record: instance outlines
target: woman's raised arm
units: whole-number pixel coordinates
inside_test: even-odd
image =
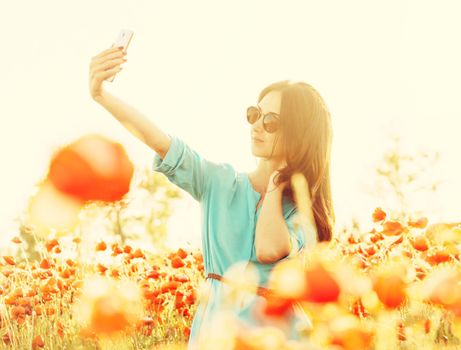
[[[106,91],[103,87],[103,82],[108,78],[118,73],[122,68],[119,66],[126,61],[123,51],[120,48],[113,47],[104,50],[92,58],[89,67],[89,88],[91,97],[108,111],[124,126],[134,135],[150,147],[162,158],[165,156],[171,143],[171,138],[151,121],[136,109],[112,94]]]
[[[104,90],[96,101],[112,114],[115,118],[133,134],[152,149],[163,159],[168,151],[171,143],[171,139],[168,134],[163,131],[154,123],[133,107],[121,100],[121,99]]]
[[[120,65],[125,62],[122,51],[116,48],[110,48],[93,57],[90,64],[89,87],[91,97],[108,111],[124,126],[134,135],[156,152],[155,153],[152,166],[152,170],[164,173],[169,180],[189,193],[198,201],[202,201],[206,192],[211,185],[211,179],[215,178],[224,181],[225,175],[232,181],[235,177],[235,172],[230,164],[213,162],[204,158],[178,136],[169,134],[163,131],[154,123],[136,109],[104,89],[103,82],[121,70]]]

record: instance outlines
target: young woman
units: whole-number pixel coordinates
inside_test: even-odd
[[[276,264],[321,241],[331,241],[335,219],[331,196],[329,167],[332,135],[330,114],[319,93],[309,84],[302,82],[282,81],[271,84],[262,90],[255,105],[248,107],[246,117],[250,125],[251,148],[253,155],[259,158],[256,169],[249,173],[238,172],[230,163],[218,163],[207,160],[178,137],[164,132],[135,109],[103,89],[102,82],[119,71],[123,53],[116,48],[110,48],[93,57],[90,66],[90,91],[92,98],[104,107],[130,131],[155,151],[153,162],[153,170],[164,173],[170,181],[186,191],[199,202],[202,210],[202,251],[209,298],[199,304],[193,320],[189,342],[189,349],[196,349],[200,338],[211,331],[215,314],[227,306],[225,298],[233,287],[231,280],[221,278],[231,267],[243,262],[255,267],[259,275],[259,291],[250,303],[236,305],[232,312],[245,326],[256,327],[268,324],[256,312],[256,308],[261,305],[271,271]],[[303,232],[300,225],[296,225],[297,210],[289,177],[296,172],[302,173],[307,180],[311,197],[313,221],[308,232]],[[299,339],[297,324],[300,320],[297,312],[291,312],[281,327],[288,339]]]

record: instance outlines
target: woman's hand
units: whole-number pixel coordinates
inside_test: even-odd
[[[90,68],[89,75],[89,84],[90,94],[93,99],[96,100],[101,97],[103,91],[102,84],[104,80],[119,72],[122,68],[121,69],[120,65],[125,62],[124,55],[122,48],[116,47],[112,47],[105,50],[100,53],[92,58],[89,67]]]
[[[282,192],[285,187],[287,186],[288,182],[289,181],[285,181],[281,183],[277,186],[274,183],[274,178],[277,172],[274,172],[271,176],[270,178],[268,187],[266,192],[271,192],[277,190],[281,192]]]
[[[281,193],[286,186],[287,186],[288,182],[289,181],[285,181],[281,183],[277,186],[275,186],[274,181],[275,176],[277,175],[282,168],[286,167],[286,163],[282,163],[284,164],[277,169],[277,170],[272,173],[270,177],[268,186],[267,191],[268,192],[276,190],[279,190]]]

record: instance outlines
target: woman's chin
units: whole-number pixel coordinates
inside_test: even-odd
[[[266,155],[262,152],[255,150],[257,151],[252,151],[253,156],[259,158],[266,158],[269,156],[267,155]]]
[[[253,145],[252,144],[251,148],[253,155],[257,156],[261,156],[262,152],[261,153],[261,148],[257,146]]]

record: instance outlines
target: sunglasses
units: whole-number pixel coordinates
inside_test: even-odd
[[[269,112],[263,116],[263,127],[266,132],[271,133],[275,133],[279,129],[280,125],[280,117],[275,113]],[[255,106],[251,106],[247,108],[247,119],[250,124],[254,124],[261,116],[262,112],[260,108]]]

